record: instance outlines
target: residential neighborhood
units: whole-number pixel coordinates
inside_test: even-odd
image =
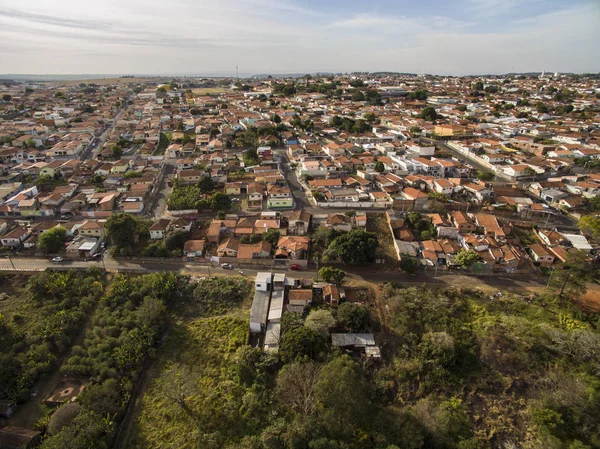
[[[106,250],[108,233],[104,228],[114,215],[126,214],[145,226],[129,248],[112,248],[112,256],[177,258],[192,263],[271,268],[306,268],[317,260],[335,262],[315,241],[319,232],[381,231],[376,260],[387,268],[401,267],[403,258],[417,258],[421,270],[466,270],[478,272],[529,273],[564,262],[570,248],[583,249],[595,257],[597,246],[592,235],[577,228],[578,219],[600,211],[600,118],[598,111],[600,88],[597,78],[554,75],[466,78],[389,75],[347,75],[236,81],[229,79],[148,79],[134,83],[49,85],[42,83],[5,83],[2,88],[0,216],[1,249],[15,255],[61,255],[69,259],[87,259]],[[43,233],[60,227],[65,244],[51,250],[38,243]],[[458,255],[467,252],[478,255],[466,265]],[[547,241],[545,232],[559,237]]]

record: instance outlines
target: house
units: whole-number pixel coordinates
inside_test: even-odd
[[[104,223],[96,220],[86,220],[78,230],[79,235],[101,239],[104,237]]]
[[[178,217],[171,222],[169,228],[172,231],[178,231],[191,232],[192,226],[194,221],[184,217]]]
[[[298,306],[303,308],[311,304],[313,299],[313,289],[293,289],[289,291],[288,296],[289,306]]]
[[[88,258],[97,253],[100,247],[101,239],[92,237],[85,236],[80,234],[71,242],[67,248],[66,253],[68,257],[73,258]]]
[[[282,215],[288,222],[288,235],[297,235],[299,236],[306,235],[309,230],[312,215],[303,209],[302,210],[288,211],[283,213]]]
[[[29,236],[31,234],[29,229],[24,227],[19,227],[4,235],[0,240],[2,246],[9,247],[17,247],[21,245]]]
[[[167,231],[171,222],[169,219],[160,219],[151,226],[149,230],[150,234],[150,238],[153,240],[159,240],[164,238]]]
[[[226,239],[218,246],[217,251],[217,257],[237,257],[238,253],[238,249],[240,244],[239,239],[234,237],[231,237]]]
[[[308,254],[310,240],[308,237],[298,236],[284,236],[279,239],[276,252],[274,257],[281,259],[290,259],[294,260],[305,259]]]
[[[342,287],[338,287],[331,284],[327,284],[322,288],[323,294],[323,300],[331,306],[338,306],[341,299],[345,299],[345,291]]]
[[[475,232],[477,227],[476,225],[467,215],[460,211],[454,211],[449,214],[452,222],[458,229],[459,233],[463,234]]]
[[[270,257],[271,251],[271,244],[268,242],[263,241],[253,244],[240,244],[238,248],[238,252],[237,259],[266,259]]]
[[[534,261],[539,263],[543,266],[549,266],[553,264],[555,260],[555,256],[540,244],[535,243],[530,245],[529,246],[529,251]]]
[[[189,240],[184,243],[183,253],[188,261],[193,261],[197,257],[202,257],[205,245],[205,239],[199,240]]]

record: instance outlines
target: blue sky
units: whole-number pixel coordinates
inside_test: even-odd
[[[93,2],[69,0],[0,0],[0,70],[6,73],[108,73],[233,74],[238,64],[242,73],[271,73],[373,71],[425,72],[450,75],[536,71],[600,72],[600,0],[456,0],[452,1],[362,0],[169,0],[97,0]]]

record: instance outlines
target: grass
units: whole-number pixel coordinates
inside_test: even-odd
[[[376,233],[379,241],[380,249],[384,257],[389,260],[397,260],[397,254],[394,245],[394,241],[392,233],[387,221],[386,214],[384,213],[367,213],[367,220],[366,229],[367,231]]]
[[[240,314],[199,319],[186,323],[179,322],[173,328],[165,345],[158,353],[159,362],[150,371],[151,382],[140,404],[140,411],[133,429],[129,448],[166,448],[190,449],[209,446],[211,439],[218,438],[213,432],[225,431],[236,424],[225,416],[219,416],[227,409],[240,406],[239,387],[230,380],[233,359],[236,349],[246,344],[248,324],[247,316]]]
[[[202,96],[211,95],[217,95],[223,93],[230,92],[230,90],[226,88],[218,87],[214,87],[212,88],[200,88],[192,89],[193,94],[196,95]]]
[[[4,315],[7,322],[12,323],[18,330],[23,331],[30,329],[38,320],[37,307],[35,303],[31,298],[27,291],[27,283],[30,276],[18,275],[3,275],[3,279],[0,285],[0,294],[8,295],[7,299],[0,301],[0,314]],[[15,315],[21,318],[14,319]]]

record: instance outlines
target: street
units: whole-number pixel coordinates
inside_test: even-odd
[[[294,210],[310,209],[312,206],[308,200],[306,195],[297,177],[295,170],[290,168],[290,162],[286,150],[275,150],[275,154],[281,159],[281,167],[289,186],[292,195],[294,199]]]
[[[259,272],[269,271],[268,268],[261,269],[236,267],[232,270],[224,269],[219,266],[208,266],[204,264],[187,263],[182,261],[158,259],[154,261],[142,260],[115,260],[106,253],[103,260],[86,261],[82,260],[66,260],[60,263],[54,263],[48,258],[27,258],[5,257],[0,258],[0,271],[34,272],[49,269],[66,270],[72,268],[76,269],[97,268],[113,273],[120,272],[145,273],[168,271],[175,271],[185,274],[196,276],[223,275],[242,275],[251,279]],[[546,287],[547,279],[539,276],[529,275],[484,275],[480,276],[468,275],[454,272],[450,273],[440,271],[436,274],[432,272],[423,272],[416,274],[407,274],[396,269],[354,268],[347,267],[345,282],[395,282],[407,285],[421,285],[439,288],[452,286],[456,287],[465,286],[484,288],[494,288],[521,293],[533,290],[541,290]],[[297,279],[317,279],[317,271],[308,271],[287,271],[285,275]],[[280,269],[275,272],[284,272]]]

